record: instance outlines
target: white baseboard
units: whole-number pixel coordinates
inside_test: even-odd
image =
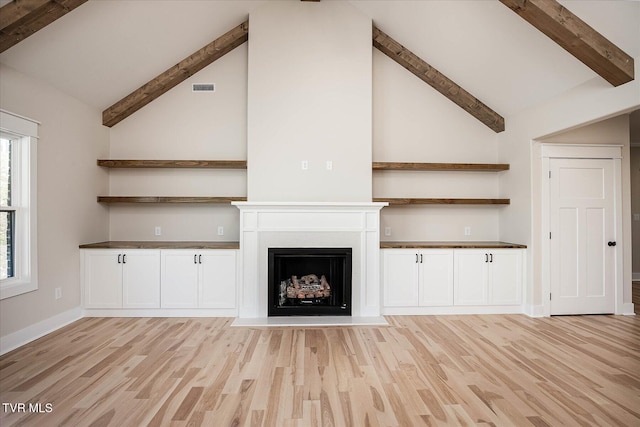
[[[237,317],[238,313],[237,309],[186,309],[165,308],[161,309],[84,309],[82,312],[82,317]]]
[[[523,307],[519,305],[510,305],[508,306],[442,306],[420,307],[382,307],[382,315],[460,315],[483,314],[524,314]]]
[[[0,356],[17,348],[52,332],[82,318],[82,311],[80,307],[75,308],[56,315],[8,335],[0,337]]]
[[[544,312],[544,305],[525,305],[524,309],[524,313],[529,316],[534,318],[541,317],[545,317]]]
[[[632,275],[632,280],[635,281],[640,281],[640,272],[633,272]]]
[[[635,315],[634,306],[634,304],[632,303],[624,303],[622,306],[622,314],[625,315]]]

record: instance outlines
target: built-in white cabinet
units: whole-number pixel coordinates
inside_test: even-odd
[[[401,314],[405,312],[403,308],[415,308],[410,313],[460,313],[465,311],[465,307],[473,307],[484,312],[494,306],[515,306],[520,306],[522,297],[524,250],[519,248],[456,249],[393,249],[382,249],[382,282],[384,307],[390,308],[390,314]],[[431,311],[415,311],[421,307],[432,307]],[[456,310],[446,311],[448,306]]]
[[[160,308],[160,250],[128,250],[102,249],[100,250],[84,250],[83,256],[84,308]]]
[[[382,281],[384,306],[391,307],[438,306],[448,306],[453,304],[453,251],[449,250],[429,249],[420,250],[404,249],[383,250]]]
[[[517,305],[521,303],[521,291],[523,280],[523,251],[510,249],[467,249],[467,250],[454,250],[454,305]]]
[[[162,270],[161,279],[161,308],[236,308],[236,250],[192,250],[178,249],[176,250],[161,250],[161,257]]]
[[[236,305],[236,255],[237,251],[232,249],[134,249],[100,248],[98,249],[82,249],[83,306],[87,309],[161,309],[168,308],[193,309],[197,308],[216,309],[234,309]]]

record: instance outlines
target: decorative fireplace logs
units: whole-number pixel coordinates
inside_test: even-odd
[[[285,281],[281,281],[281,289],[283,288],[287,298],[295,298],[299,299],[312,298],[323,298],[330,297],[331,293],[331,287],[323,274],[320,278],[314,274],[309,274],[299,278],[295,275]]]
[[[352,248],[347,248],[303,247],[293,248],[268,248],[268,316],[351,316],[351,294]]]

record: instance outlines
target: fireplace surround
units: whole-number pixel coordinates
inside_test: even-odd
[[[379,273],[380,244],[379,221],[379,211],[387,203],[363,202],[250,202],[232,202],[240,211],[240,255],[239,318],[268,318],[268,275],[268,252],[270,248],[352,248],[351,317],[379,317],[381,311]]]

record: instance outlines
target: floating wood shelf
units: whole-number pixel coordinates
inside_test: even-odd
[[[247,160],[114,160],[100,159],[96,161],[99,166],[110,168],[195,168],[218,169],[247,169]]]
[[[400,162],[373,162],[373,170],[391,170],[436,171],[461,171],[496,172],[509,170],[510,166],[509,164],[483,164],[461,163],[422,163]]]
[[[174,196],[98,196],[97,201],[101,203],[200,203],[219,204],[230,203],[234,201],[246,201],[247,197],[230,197],[226,196],[220,197],[208,197],[196,196],[192,197]]]
[[[490,199],[468,198],[374,198],[373,202],[387,202],[391,206],[414,205],[503,205],[510,204],[510,199]]]

